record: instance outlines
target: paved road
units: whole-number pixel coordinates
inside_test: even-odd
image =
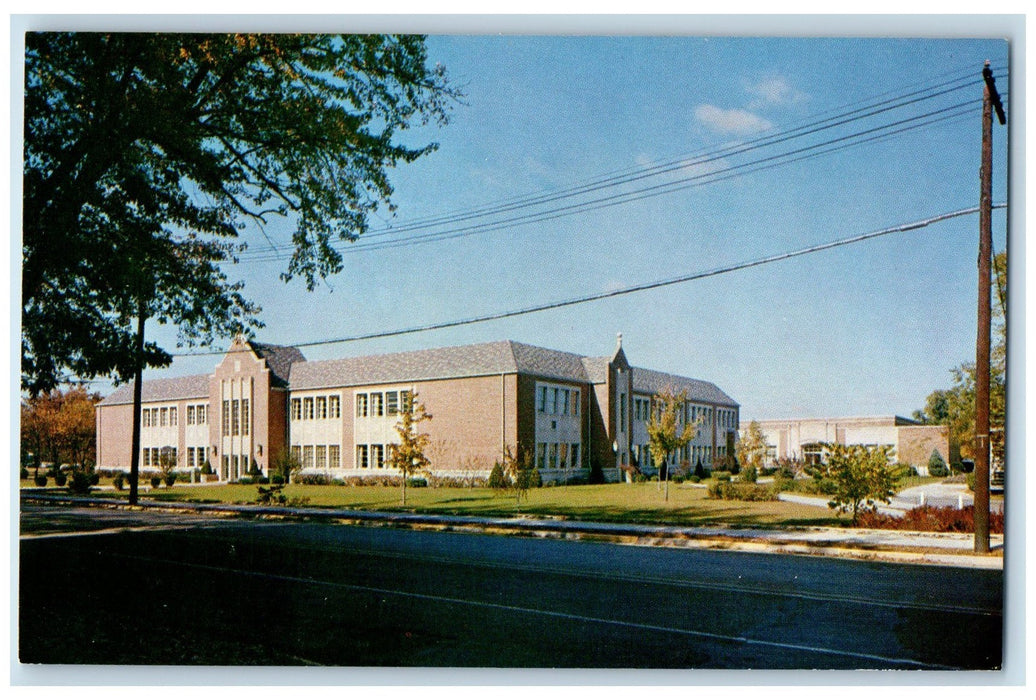
[[[268,522],[23,504],[20,556],[20,661],[46,663],[513,667],[929,669],[998,667],[1001,660],[1002,572],[723,552],[631,547],[597,543],[305,523]]]

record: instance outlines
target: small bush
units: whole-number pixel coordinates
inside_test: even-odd
[[[272,485],[283,485],[285,481],[284,476],[280,474],[274,474],[272,478]]]
[[[503,467],[498,461],[494,465],[489,477],[488,484],[489,488],[500,490],[507,487],[507,483],[504,476]]]
[[[150,477],[151,487],[157,489],[161,485],[162,481],[162,477],[157,475]]]
[[[48,482],[48,478],[46,474],[39,474],[34,477],[34,482],[37,487],[45,487]]]
[[[114,476],[113,481],[113,485],[115,489],[120,491],[124,489],[125,484],[126,474],[120,471]]]
[[[167,487],[172,487],[176,483],[178,476],[175,472],[170,471],[162,476],[163,480]]]
[[[341,478],[335,478],[331,480],[333,486],[345,486],[345,481]],[[260,481],[260,483],[268,483],[268,480],[264,481]]]
[[[904,530],[928,532],[950,532],[965,533],[974,532],[974,509],[971,505],[963,509],[958,509],[951,507],[940,507],[924,506],[909,510],[901,517],[891,516],[868,510],[860,513],[857,518],[857,527],[866,528]],[[991,533],[1004,534],[1004,518],[1002,512],[990,512],[989,517],[989,529]]]
[[[949,469],[945,461],[937,449],[932,451],[928,463],[928,471],[931,476],[940,477],[944,477],[949,475]]]
[[[675,484],[679,484],[683,483],[685,479],[683,475],[677,474],[672,477],[672,482]]]
[[[728,471],[712,471],[712,477],[715,481],[720,482],[730,482],[732,477],[731,473]]]
[[[21,480],[25,480],[29,478],[29,473],[27,468],[23,467],[20,470],[20,478]]]
[[[89,473],[90,484],[93,486],[98,486],[100,479],[100,475],[97,471],[93,471]]]
[[[85,495],[90,493],[92,485],[92,478],[93,474],[82,470],[74,470],[71,474],[71,480],[69,484],[69,491],[74,494]]]
[[[316,473],[314,474],[301,474],[294,479],[295,483],[306,485],[321,485],[323,486],[330,485],[331,479],[329,475],[325,473]]]
[[[68,478],[65,472],[59,471],[55,475],[55,484],[59,487],[65,487]]]
[[[529,480],[529,486],[533,488],[539,488],[543,486],[543,482],[541,474],[538,468],[533,467]]]
[[[969,491],[974,492],[976,479],[975,473],[973,471],[966,474],[966,484]]]
[[[644,474],[640,472],[636,472],[633,476],[634,483],[644,483],[648,481],[648,477]]]
[[[701,478],[696,474],[692,474],[692,475],[688,477],[688,480],[693,483],[699,483],[701,482]]]
[[[727,480],[728,481],[716,481],[709,485],[708,494],[709,498],[724,500],[755,501],[770,501],[777,500],[778,490],[770,486],[740,481],[735,482]]]
[[[756,483],[758,477],[758,473],[756,467],[750,464],[742,469],[739,479],[745,483]]]
[[[428,482],[426,478],[422,477],[412,477],[407,479],[407,484],[406,484],[408,488],[424,488],[428,486]]]

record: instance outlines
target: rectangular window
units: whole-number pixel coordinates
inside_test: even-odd
[[[552,390],[552,403],[551,414],[558,414],[559,389],[555,387]]]
[[[186,408],[186,425],[190,426],[195,424],[196,420],[195,407],[192,405],[188,405]]]
[[[541,469],[545,469],[546,465],[547,447],[546,443],[537,443],[537,451],[536,466]]]
[[[559,446],[559,467],[564,469],[568,468],[568,443],[561,443]]]
[[[321,420],[327,419],[327,398],[322,396],[316,398],[316,419]]]
[[[230,435],[230,400],[224,400],[222,404],[222,434],[226,436]]]
[[[177,407],[170,407],[169,412],[170,426],[177,426]]]
[[[161,408],[160,411],[160,424],[159,422],[160,427],[165,427],[168,423],[168,408]]]
[[[576,469],[580,468],[580,464],[579,457],[580,447],[579,443],[572,443],[570,451],[570,460],[571,468]]]
[[[382,393],[370,393],[370,415],[373,416],[379,417],[384,415],[383,397]]]
[[[340,397],[337,395],[333,395],[328,398],[328,409],[330,418],[336,419],[341,417],[340,408]]]
[[[546,411],[548,387],[540,387],[540,399],[538,409],[539,413],[545,413]]]
[[[341,467],[340,460],[340,445],[328,445],[328,465],[330,469],[338,469]]]
[[[303,400],[303,420],[314,420],[314,399],[311,397],[305,397]]]
[[[187,447],[187,467],[192,469],[195,465],[195,447]],[[188,416],[190,413],[188,411]]]
[[[317,445],[315,448],[315,459],[316,463],[315,465],[318,470],[326,470],[327,466],[327,450],[326,445]]]
[[[291,455],[294,461],[301,464],[302,456],[302,451],[301,446],[297,445],[293,445],[291,448]]]
[[[150,448],[143,448],[142,453],[142,457],[141,461],[143,467],[148,467],[151,465],[150,456]]]
[[[204,403],[197,406],[197,424],[202,425],[207,424],[207,407]]]
[[[413,412],[412,397],[411,392],[407,390],[400,391],[400,411],[408,411]]]
[[[362,394],[356,394],[356,417],[366,417],[368,414],[368,395],[364,393]]]
[[[560,411],[562,415],[568,415],[569,411],[569,399],[570,393],[568,389],[563,389],[561,392],[561,411]]]
[[[311,445],[307,445],[303,447],[303,456],[302,465],[304,469],[312,469],[314,466],[314,447]]]
[[[302,414],[301,399],[297,398],[293,398],[291,401],[291,419],[295,421],[301,420]]]
[[[549,452],[547,466],[548,469],[557,469],[558,447],[558,443],[549,443]]]
[[[369,467],[368,458],[368,449],[367,445],[356,445],[356,468],[365,469]]]
[[[240,435],[240,401],[235,399],[231,403],[231,434],[235,436]]]
[[[379,444],[380,445],[371,445],[371,456],[372,466],[377,469],[382,469],[384,466],[384,446]]]
[[[150,427],[150,409],[142,409],[142,427]]]
[[[243,399],[241,404],[242,414],[241,418],[242,424],[242,435],[250,435],[250,399]]]
[[[619,405],[620,409],[620,431],[624,430],[624,428],[626,421],[626,398],[624,393],[620,393]]]
[[[397,415],[399,411],[399,401],[398,392],[394,391],[390,391],[385,393],[386,399],[386,407],[387,415],[392,416]]]
[[[580,390],[573,390],[572,395],[572,415],[577,416],[580,414]]]

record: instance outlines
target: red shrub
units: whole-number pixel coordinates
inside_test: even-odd
[[[871,511],[861,512],[857,520],[857,527],[866,528],[921,531],[928,532],[974,532],[974,513],[972,505],[961,509],[950,507],[938,507],[924,506],[909,510],[901,517],[886,515]],[[990,533],[1002,534],[1004,530],[1004,518],[1002,512],[991,512],[989,518]]]

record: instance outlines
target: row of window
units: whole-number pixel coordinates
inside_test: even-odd
[[[540,469],[577,469],[581,467],[580,460],[580,443],[537,443],[536,452],[536,467]]]
[[[369,417],[392,416],[396,415],[404,408],[410,405],[411,399],[411,392],[406,390],[395,391],[360,393],[355,394],[356,417]]]
[[[678,464],[688,462],[693,469],[700,460],[705,468],[711,464],[711,446],[705,446],[685,445],[673,455],[670,456],[670,464]],[[633,457],[634,463],[641,467],[654,467],[655,465],[648,443],[633,446]],[[718,457],[722,458],[726,453],[726,447],[721,445],[716,448]]]
[[[141,416],[142,420],[142,427],[156,427],[177,426],[177,406],[153,408],[143,408]]]
[[[316,420],[337,419],[341,417],[340,395],[334,394],[333,395],[297,398],[291,399],[291,419],[295,421],[304,420]]]
[[[391,452],[395,445],[371,444],[356,445],[356,459],[355,466],[359,469],[382,469],[391,458]]]
[[[538,385],[538,395],[537,412],[555,415],[569,415],[578,416],[580,408],[580,390],[563,387]]]
[[[233,399],[222,401],[222,436],[250,435],[250,399]]]
[[[186,423],[188,426],[193,425],[203,425],[207,424],[207,404],[196,404],[186,406]]]
[[[291,445],[291,455],[305,469],[315,469],[319,470],[334,469],[339,469],[341,460],[340,445],[336,444],[328,445]]]
[[[167,446],[161,448],[153,447],[155,448],[142,447],[141,460],[141,467],[162,467],[164,462],[177,467],[177,460],[178,456],[176,447]]]

